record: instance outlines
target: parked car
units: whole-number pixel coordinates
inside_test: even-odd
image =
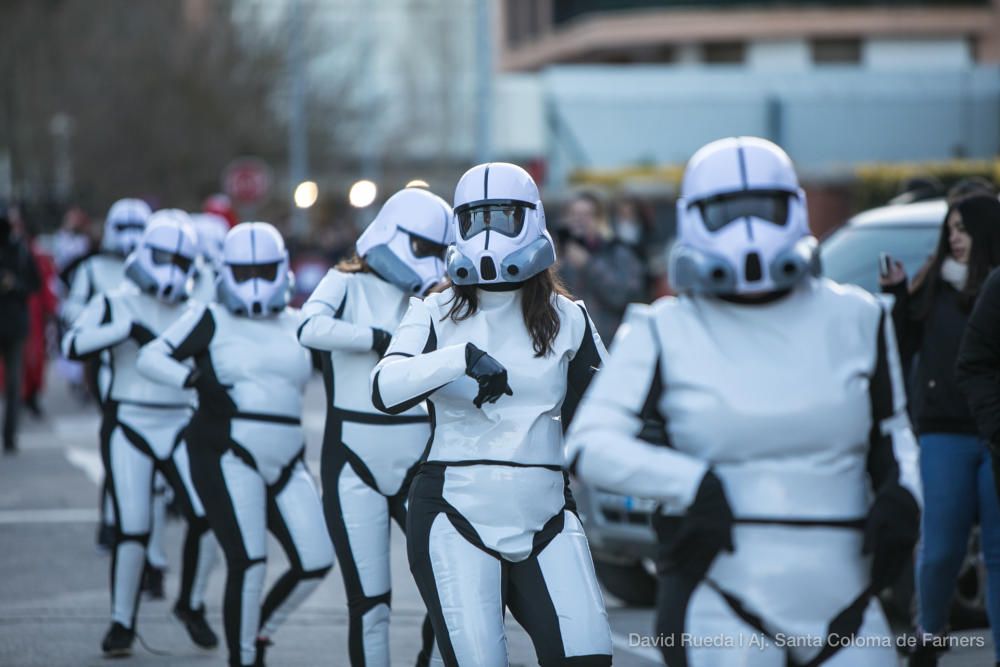
[[[884,251],[903,264],[908,275],[912,277],[934,249],[947,208],[945,201],[938,199],[910,204],[887,206],[869,210],[855,216],[823,240],[821,246],[821,257],[824,275],[838,282],[854,284],[874,293],[878,293],[877,270],[879,254]]]
[[[947,208],[943,199],[881,207],[857,214],[821,242],[821,257],[824,275],[838,282],[858,285],[874,293],[878,291],[877,272],[879,254],[884,251],[903,264],[909,276],[913,276],[934,249]],[[655,539],[648,522],[655,504],[647,499],[638,499],[577,484],[574,489],[579,511],[591,545],[598,577],[607,591],[628,605],[647,606],[655,602],[656,584],[653,560],[655,556]],[[952,627],[985,627],[985,570],[978,547],[978,534],[974,534],[967,559],[960,576],[952,617]],[[900,586],[885,603],[890,612],[895,612],[901,624],[908,621],[912,599],[912,586]]]

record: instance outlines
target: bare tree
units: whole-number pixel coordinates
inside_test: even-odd
[[[235,0],[8,0],[0,5],[0,78],[4,85],[0,99],[0,150],[9,149],[15,182],[24,196],[41,196],[51,187],[53,154],[49,125],[55,114],[66,114],[72,121],[71,148],[76,178],[75,195],[94,207],[105,207],[113,198],[128,195],[150,196],[169,206],[194,207],[203,195],[218,189],[221,170],[235,156],[254,154],[280,166],[285,160],[286,133],[274,103],[285,78],[285,34],[279,22],[256,21],[244,11],[234,20]],[[317,142],[330,143],[337,110],[327,104],[313,115],[322,122],[323,133],[315,132]]]

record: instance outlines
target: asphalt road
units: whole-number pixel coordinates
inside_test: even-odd
[[[42,422],[25,414],[20,454],[0,459],[0,667],[76,667],[109,664],[101,655],[99,643],[109,623],[108,556],[98,552],[94,543],[100,470],[97,442],[98,421],[93,405],[81,405],[54,378],[43,404],[48,416]],[[339,571],[335,568],[317,591],[278,633],[268,656],[271,666],[347,666],[347,622],[345,596]],[[130,660],[111,663],[119,665],[174,667],[224,665],[224,650],[204,652],[192,645],[170,612],[176,592],[182,525],[173,521],[168,528],[168,554],[172,565],[168,573],[168,600],[142,600],[138,625],[140,639]],[[391,636],[393,666],[408,667],[416,654],[424,609],[407,569],[402,535],[394,529],[392,547],[394,585]],[[615,644],[614,664],[623,667],[647,667],[661,664],[655,649],[630,645],[629,634],[649,635],[653,622],[651,611],[623,608],[609,596],[607,600]],[[317,472],[323,417],[322,388],[315,382],[307,398],[306,425],[308,437],[307,459]],[[985,637],[986,648],[952,650],[942,661],[942,667],[968,667],[992,664],[991,643],[983,632],[973,637]],[[537,665],[529,639],[516,623],[508,619],[508,645],[511,665]],[[224,566],[215,571],[208,597],[209,620],[221,635],[221,603]],[[269,582],[281,574],[286,562],[276,542],[271,543],[268,571]]]

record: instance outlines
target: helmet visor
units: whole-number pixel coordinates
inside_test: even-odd
[[[141,232],[145,230],[145,224],[140,221],[121,221],[113,223],[113,229],[117,232],[125,232],[130,231]]]
[[[754,217],[782,226],[788,222],[790,193],[781,191],[745,191],[720,195],[694,203],[693,206],[698,206],[704,223],[707,229],[714,232],[741,218]]]
[[[410,234],[410,246],[414,256],[418,258],[436,257],[443,260],[448,247],[446,246],[415,235]]]
[[[470,205],[460,207],[455,211],[458,223],[459,232],[464,241],[484,231],[492,231],[510,237],[517,237],[523,228],[526,210],[535,208],[534,204],[513,200],[486,200]]]
[[[253,264],[230,264],[229,267],[232,272],[233,278],[236,283],[243,283],[255,278],[259,278],[272,283],[277,277],[279,262],[271,262],[273,263]]]
[[[154,265],[163,266],[171,264],[176,265],[181,271],[186,272],[190,269],[193,259],[171,251],[158,248],[151,248],[152,254],[152,260]]]

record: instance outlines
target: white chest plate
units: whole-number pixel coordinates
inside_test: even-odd
[[[867,513],[865,469],[869,435],[872,426],[869,382],[876,360],[877,331],[881,312],[875,303],[829,281],[809,281],[787,297],[771,304],[747,306],[711,299],[677,299],[654,318],[663,347],[661,374],[664,388],[660,408],[666,418],[673,447],[714,464],[723,477],[737,516],[782,516],[792,511],[797,517],[856,518]]]
[[[209,348],[216,375],[222,384],[231,386],[230,392],[240,411],[301,418],[302,396],[311,372],[311,360],[309,354],[297,341],[296,332],[299,322],[298,312],[290,309],[274,317],[259,319],[235,316],[222,306],[210,304],[216,330]]]
[[[130,338],[115,346],[105,358],[109,370],[110,398],[118,401],[186,406],[194,402],[194,391],[167,386],[148,379],[136,371],[136,361],[139,349],[137,342]],[[159,335],[171,325],[186,308],[185,304],[169,304],[141,292],[130,282],[107,294],[111,310],[111,317],[115,320],[129,320],[143,325],[155,335]]]

